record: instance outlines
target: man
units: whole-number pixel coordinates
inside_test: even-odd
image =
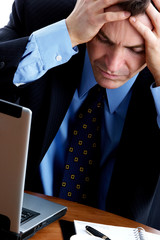
[[[53,194],[58,196],[65,164],[65,151],[68,137],[65,125],[70,126],[78,106],[89,91],[96,83],[107,89],[108,104],[104,102],[105,113],[102,122],[101,148],[102,156],[100,160],[100,169],[99,190],[95,192],[95,200],[98,194],[98,207],[152,226],[160,227],[158,222],[160,209],[158,205],[160,163],[158,155],[160,135],[156,117],[159,112],[157,101],[153,99],[159,90],[152,85],[152,94],[149,86],[154,82],[159,86],[159,50],[158,46],[159,40],[159,27],[157,23],[159,18],[159,12],[150,4],[147,9],[147,15],[143,14],[131,18],[129,13],[123,13],[121,4],[114,6],[118,1],[103,1],[79,0],[71,14],[74,2],[67,2],[67,6],[62,2],[54,3],[50,0],[40,3],[28,1],[26,5],[21,1],[16,0],[14,5],[10,22],[7,27],[1,30],[1,46],[0,50],[1,62],[1,97],[18,102],[22,105],[29,107],[33,112],[33,119],[27,170],[26,189],[34,191],[42,191],[39,175],[39,165],[42,160],[40,171],[44,189],[47,194],[53,187]],[[56,28],[53,38],[52,33],[53,29],[51,24],[65,18],[67,30],[64,26],[64,22],[56,23],[64,34],[61,42]],[[17,88],[12,84],[13,74],[15,83],[28,83]],[[53,182],[53,186],[47,187],[52,181],[46,182],[46,171]],[[85,55],[85,46],[79,44],[87,42],[87,51]],[[60,49],[66,49],[65,55],[61,55]],[[28,36],[37,29],[41,29],[33,34],[28,40]],[[58,41],[58,50],[52,50]],[[159,2],[155,0],[155,5],[159,10]],[[51,46],[45,41],[46,38],[50,40]],[[46,29],[40,28],[47,26],[47,33],[43,34]],[[5,59],[8,65],[5,69],[4,63]],[[151,72],[143,68],[147,65]],[[79,45],[79,53],[77,54],[77,46]],[[72,54],[76,55],[68,61]],[[67,61],[66,65],[58,66]],[[55,44],[51,42],[55,38]],[[55,54],[50,54],[51,50]],[[27,48],[25,52],[26,43]]]

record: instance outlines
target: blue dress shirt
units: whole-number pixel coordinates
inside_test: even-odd
[[[58,175],[63,173],[65,162],[65,156],[67,148],[67,142],[69,131],[69,126],[72,122],[74,117],[80,106],[85,99],[89,91],[96,83],[90,63],[89,58],[87,52],[86,54],[85,61],[80,88],[76,90],[69,108],[60,128],[56,136],[44,158],[40,166],[42,180],[46,190],[45,193],[48,195],[56,195],[56,186],[58,186],[58,176],[56,176],[57,168],[58,165]],[[121,87],[122,91],[115,89],[114,91],[106,90],[107,91],[109,106],[112,112],[111,113],[105,101],[105,118],[102,123],[102,135],[101,133],[102,141],[101,149],[102,155],[101,164],[101,177],[99,189],[99,208],[105,209],[105,201],[114,164],[114,158],[108,159],[108,164],[106,164],[106,159],[116,148],[119,142],[124,122],[131,93],[130,89],[136,78],[135,76],[134,78],[129,80],[126,84]],[[116,104],[113,100],[115,93],[116,95]],[[126,110],[122,112],[122,109]],[[56,168],[53,167],[56,165]]]
[[[78,52],[77,48],[72,49],[70,38],[64,20],[46,27],[35,32],[31,35],[25,52],[16,72],[13,80],[16,85],[23,84],[36,80],[46,73],[50,68],[55,67],[68,61],[72,56]],[[98,201],[99,199],[98,207],[105,210],[105,202],[110,183],[115,160],[114,156],[120,139],[128,107],[132,92],[132,86],[136,79],[137,75],[118,88],[116,89],[106,89],[106,92],[108,100],[108,105],[105,101],[104,108],[104,118],[102,122],[101,147],[102,157],[100,163],[100,183],[98,195]],[[81,82],[79,89],[76,89],[75,93],[69,108],[65,117],[55,138],[49,148],[40,165],[40,171],[45,194],[50,195],[57,195],[57,186],[59,186],[59,176],[64,174],[63,173],[65,162],[65,157],[64,159],[69,131],[69,126],[72,122],[75,114],[85,99],[91,87],[93,87],[96,83],[87,52],[86,51],[85,62]],[[157,122],[160,128],[160,87],[151,86],[151,90],[154,98],[157,111]]]

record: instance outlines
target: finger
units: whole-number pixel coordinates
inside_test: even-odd
[[[130,17],[129,20],[133,27],[141,34],[144,39],[148,44],[152,44],[153,45],[156,41],[157,39],[154,33],[149,28],[139,21],[134,17]]]
[[[129,12],[119,11],[121,12],[105,12],[101,14],[100,13],[98,17],[97,15],[97,19],[99,19],[99,23],[100,22],[104,24],[110,22],[118,21],[126,19],[130,17],[131,13]]]
[[[103,5],[104,9],[106,6],[106,8],[117,4],[121,2],[124,2],[124,0],[97,0],[98,3]]]
[[[160,21],[160,14],[152,4],[150,4],[146,11],[146,12],[150,19],[155,29],[155,32],[160,35],[160,23],[159,25]]]
[[[152,0],[152,1],[156,8],[160,11],[160,1],[158,0]]]
[[[123,0],[91,0],[94,5],[94,6],[97,11],[108,8],[119,3],[125,1]]]

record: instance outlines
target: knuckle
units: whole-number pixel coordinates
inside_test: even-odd
[[[111,14],[109,12],[105,14],[104,17],[104,21],[108,22],[111,21]]]
[[[160,22],[160,15],[158,13],[155,17],[155,22],[158,23]]]
[[[146,28],[145,28],[143,32],[143,37],[146,38],[147,38],[150,33],[150,30]]]

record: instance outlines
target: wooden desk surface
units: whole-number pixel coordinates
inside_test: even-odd
[[[144,228],[146,231],[158,234],[160,235],[160,231],[141,224],[131,220],[121,217],[117,215],[113,214],[97,209],[83,205],[77,203],[64,200],[39,194],[34,194],[38,196],[54,202],[59,203],[68,207],[68,210],[65,216],[60,219],[71,221],[78,220],[79,220],[104,224],[111,225],[129,227],[135,227],[135,228],[140,226]],[[59,222],[58,220],[37,232],[31,239],[32,240],[63,240],[63,238]]]

